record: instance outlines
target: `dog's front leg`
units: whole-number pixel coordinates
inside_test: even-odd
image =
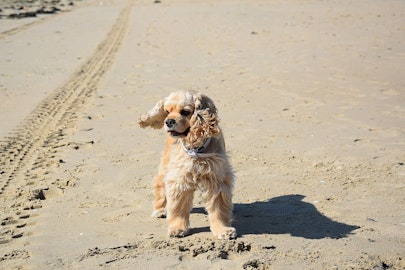
[[[209,216],[210,228],[215,237],[219,239],[233,239],[237,237],[236,229],[230,226],[232,221],[232,212],[233,208],[232,199],[232,177],[229,176],[225,178],[224,183],[220,184],[216,189],[210,190],[205,193],[206,207]]]
[[[166,184],[167,210],[168,228],[168,232],[170,237],[185,237],[189,230],[189,218],[192,207],[193,198],[194,190],[186,190],[177,183],[168,181]]]

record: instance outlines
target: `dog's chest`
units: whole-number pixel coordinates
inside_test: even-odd
[[[214,171],[215,164],[212,160],[200,158],[193,158],[195,159],[191,159],[190,166],[190,171],[195,173],[197,175],[206,175],[212,173],[213,169]]]
[[[220,177],[221,173],[221,159],[217,158],[202,158],[186,157],[177,164],[180,171],[178,171],[179,174],[184,176],[186,181],[191,181],[197,184],[202,181],[208,180]]]

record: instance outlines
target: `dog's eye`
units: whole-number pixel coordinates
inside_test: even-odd
[[[168,114],[169,114],[169,111],[168,110],[164,111]]]
[[[190,111],[186,110],[181,110],[180,114],[181,112],[181,115],[186,116],[188,116],[190,113]]]

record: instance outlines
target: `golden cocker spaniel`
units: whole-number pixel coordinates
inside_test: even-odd
[[[236,229],[231,227],[233,206],[232,201],[232,195],[234,180],[234,176],[225,151],[225,145],[223,136],[218,124],[217,110],[212,100],[203,94],[192,91],[178,91],[159,101],[151,110],[141,115],[138,121],[139,126],[144,128],[149,126],[156,129],[164,128],[168,134],[158,174],[154,180],[154,210],[151,216],[160,218],[167,217],[169,226],[168,230],[171,237],[183,237],[189,232],[189,218],[192,207],[194,192],[199,187],[205,200],[205,206],[209,216],[210,228],[213,234],[219,239],[229,239],[236,238]]]

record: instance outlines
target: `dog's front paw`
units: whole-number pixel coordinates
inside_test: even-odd
[[[167,214],[165,209],[160,209],[156,210],[156,209],[152,212],[151,216],[157,218],[166,218],[166,216]]]
[[[236,229],[232,227],[223,227],[222,229],[217,231],[218,232],[214,232],[214,234],[217,238],[221,240],[224,239],[236,239],[237,235]]]
[[[188,229],[173,228],[169,228],[169,235],[170,237],[174,237],[181,238],[186,236],[188,232]]]

